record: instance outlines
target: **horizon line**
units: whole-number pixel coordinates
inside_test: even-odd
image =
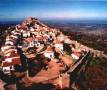
[[[96,17],[90,17],[86,18],[88,17],[75,18],[67,17],[69,18],[59,17],[61,18],[57,17],[41,17],[29,16],[35,18],[36,18],[40,20],[107,20],[107,17],[98,17],[100,18]],[[17,18],[11,18],[3,19],[5,18],[0,18],[0,21],[20,21],[25,20],[29,17],[22,17],[24,18],[17,17],[19,18],[15,17]]]

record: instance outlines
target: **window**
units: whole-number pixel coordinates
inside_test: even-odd
[[[52,57],[52,54],[49,56]]]

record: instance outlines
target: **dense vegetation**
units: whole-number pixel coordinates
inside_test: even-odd
[[[87,35],[77,32],[70,32],[62,30],[62,32],[66,35],[70,36],[70,38],[78,41],[83,44],[87,46],[95,49],[98,50],[104,51],[105,54],[107,54],[107,43],[104,43],[102,39],[102,41],[98,41],[98,39],[99,37],[92,35]]]
[[[88,64],[86,71],[82,73],[81,74],[79,81],[80,88],[82,88],[82,90],[85,88],[85,89],[89,89],[90,87],[90,90],[107,90],[107,59],[103,57],[93,57],[93,56],[87,59],[92,61]],[[64,34],[69,36],[70,38],[78,41],[82,44],[86,45],[86,46],[94,48],[94,49],[103,51],[105,51],[103,52],[107,54],[107,44],[102,41],[98,42],[97,39],[98,41],[98,37],[94,36],[85,35],[81,33],[74,32],[70,32],[64,31],[62,29],[62,31]]]
[[[85,80],[88,87],[92,90],[107,90],[107,59],[102,57],[97,57],[93,58],[90,64],[90,65],[87,70],[85,74]]]

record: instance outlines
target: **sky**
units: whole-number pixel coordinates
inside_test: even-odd
[[[102,1],[98,0],[0,0],[0,20],[15,20],[24,18],[29,17],[34,17],[44,19],[97,19],[95,20],[100,19],[107,19],[107,1],[105,0],[100,0]]]

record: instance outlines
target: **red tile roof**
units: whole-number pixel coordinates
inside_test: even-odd
[[[3,67],[12,66],[12,63],[8,62],[3,62]]]
[[[9,62],[4,60],[3,64],[3,68],[4,67],[15,65],[19,65],[21,63],[20,58],[21,57],[15,57],[17,58],[12,58],[12,62]]]
[[[30,42],[34,41],[33,40],[33,38],[31,37],[27,38],[26,37],[25,41]]]
[[[16,51],[16,49],[8,49],[4,51],[4,54],[6,54]]]
[[[10,52],[9,51],[10,55],[10,56],[7,57],[15,57],[20,56],[14,51]],[[9,53],[7,53],[7,54],[8,54]]]
[[[79,52],[74,52],[73,54],[79,57],[81,56],[81,53]]]
[[[21,63],[20,60],[19,56],[18,58],[16,58],[12,59],[12,63],[13,65],[17,65]]]
[[[49,36],[45,35],[44,34],[43,39],[48,39],[48,37]]]
[[[36,37],[38,40],[42,40],[44,38],[41,36],[36,36]]]
[[[52,47],[50,46],[48,46],[46,50],[47,51],[53,51]]]

